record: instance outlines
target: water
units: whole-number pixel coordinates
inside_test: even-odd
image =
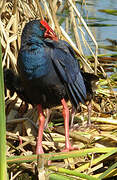
[[[94,36],[98,44],[98,45],[111,46],[113,45],[107,40],[108,38],[117,41],[117,16],[98,11],[101,10],[117,10],[117,0],[85,0],[86,4],[87,5],[82,5],[76,1],[77,3],[77,7],[88,26]],[[93,50],[94,54],[95,52],[95,47],[93,42],[83,26],[82,25],[82,29],[85,34],[85,38]],[[83,51],[85,56],[91,55],[91,53],[88,48],[87,49],[84,45],[81,34],[80,35],[80,31],[78,28],[78,32],[80,36],[80,42],[82,46]],[[103,66],[108,74],[110,76],[113,72],[117,72],[117,68],[112,65],[112,66]],[[105,54],[107,57],[107,54],[117,54],[117,51],[113,51],[105,49],[99,48],[98,53],[99,54]],[[59,16],[63,18],[61,23],[64,28],[65,28],[65,19],[69,14],[67,9],[66,14],[64,11],[64,14],[59,14]],[[71,27],[68,33],[74,42],[73,30],[71,25]],[[116,59],[111,62],[113,64],[117,63]],[[81,0],[78,1],[81,2]]]
[[[106,45],[113,45],[106,40],[108,38],[112,39],[117,40],[117,16],[108,14],[106,13],[100,12],[97,10],[104,9],[110,9],[117,10],[117,1],[115,0],[85,0],[86,4],[87,5],[82,8],[80,4],[78,4],[78,9],[80,9],[80,11],[83,17],[89,16],[87,17],[89,18],[84,20],[89,24],[95,24],[93,23],[100,25],[99,27],[94,26],[90,27],[89,27],[91,31],[96,39],[97,43],[101,45],[101,44]],[[99,49],[99,53],[105,54],[106,53],[114,53],[111,51],[109,50]],[[88,36],[87,34],[86,39],[90,41]],[[89,19],[91,18],[96,18],[94,19]],[[105,25],[110,25],[108,26],[103,26]],[[113,52],[115,53],[117,53],[117,52]]]
[[[104,9],[117,10],[117,1],[115,0],[85,0],[86,4],[86,6],[82,6],[79,4],[77,4],[77,6],[81,14],[85,20],[87,24],[91,25],[93,26],[89,26],[89,28],[94,36],[98,44],[99,45],[103,45],[107,46],[108,45],[113,45],[106,39],[112,39],[117,41],[117,16],[98,11],[102,9]],[[100,48],[99,49],[98,54],[117,54],[117,52],[112,51]],[[88,42],[91,46],[94,51],[94,45],[89,37],[84,28],[86,35],[85,37]],[[112,72],[106,71],[106,72],[108,75],[109,76],[113,74],[115,72],[117,72],[117,68],[115,68],[111,66],[109,68],[109,66],[107,67],[114,71]],[[89,51],[84,51],[84,53],[85,55],[89,55],[90,54]],[[113,88],[113,90],[117,91],[117,88]],[[113,63],[117,63],[117,61],[115,62],[111,62]],[[92,25],[96,24],[95,25],[95,26]],[[82,41],[81,43],[83,44]],[[84,48],[82,49],[84,50]],[[96,26],[97,25],[99,26]]]
[[[98,11],[101,9],[108,9],[117,10],[117,1],[115,0],[90,0],[86,0],[87,3],[89,3],[89,5],[87,5],[87,9],[84,10],[83,14],[88,15],[89,19],[91,17],[96,18],[92,20],[87,20],[85,21],[92,24],[95,23],[101,25],[97,27],[96,26],[92,27],[89,27],[91,31],[96,39],[96,40],[99,45],[103,44],[104,45],[113,45],[105,39],[107,39],[107,38],[115,40],[117,40],[117,16],[109,14],[102,12]],[[116,53],[117,55],[117,52],[115,52],[108,50],[99,48],[98,54],[107,54],[112,53],[112,54]],[[112,75],[113,73],[111,72],[107,72],[108,76]],[[113,70],[115,72],[117,72],[117,68],[113,68]],[[117,88],[113,88],[114,91],[117,91]],[[82,10],[80,6],[80,8],[82,14]],[[105,25],[111,25],[109,26],[103,26]],[[88,35],[86,39],[88,40]],[[117,63],[117,60],[116,62],[113,63]],[[112,70],[112,67],[110,67],[111,68]]]

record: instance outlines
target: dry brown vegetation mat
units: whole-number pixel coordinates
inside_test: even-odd
[[[117,126],[117,97],[116,99],[117,92],[112,89],[117,87],[116,75],[105,80],[100,79],[95,99],[92,103],[92,112],[91,116],[92,124],[91,128],[86,127],[86,123],[88,114],[86,105],[81,105],[81,111],[76,114],[74,124],[74,128],[70,132],[71,141],[74,147],[79,147],[81,150],[73,152],[57,154],[64,148],[64,131],[63,120],[61,114],[61,107],[56,107],[52,109],[51,117],[47,129],[45,129],[43,143],[44,150],[47,154],[39,157],[39,162],[36,161],[36,156],[32,156],[35,152],[36,139],[37,133],[38,116],[36,107],[33,109],[31,105],[27,105],[18,98],[16,94],[12,97],[10,97],[8,90],[5,97],[6,107],[7,129],[7,151],[8,163],[9,179],[36,179],[37,177],[41,179],[47,178],[54,179],[94,179],[98,178],[102,179],[105,177],[114,177],[117,172]],[[20,46],[21,31],[27,21],[46,17],[49,23],[59,36],[59,37],[68,41],[79,55],[80,59],[86,70],[92,72],[94,71],[104,75],[106,75],[102,66],[99,67],[99,63],[97,57],[97,44],[92,34],[86,25],[82,17],[80,17],[79,12],[74,1],[60,1],[52,0],[48,1],[42,0],[43,1],[33,0],[13,0],[15,1],[7,0],[1,0],[0,5],[0,32],[3,58],[3,65],[16,71],[16,67],[17,57]],[[89,61],[84,58],[84,53],[80,43],[79,34],[83,41],[83,46],[91,51],[94,61]],[[95,54],[85,39],[85,36],[81,25],[83,25],[95,46]],[[74,43],[73,42],[68,35],[69,32],[72,32]],[[49,167],[45,160],[51,160],[51,164]],[[35,164],[39,165],[36,172]],[[61,25],[64,20],[64,26]],[[60,16],[61,13],[65,16]],[[51,155],[50,153],[55,153]],[[71,108],[70,103],[69,106]]]

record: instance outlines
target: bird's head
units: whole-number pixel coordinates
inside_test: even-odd
[[[58,39],[57,35],[56,34],[48,24],[45,20],[41,20],[40,22],[41,24],[46,30],[44,34],[44,37],[47,38],[57,41]]]
[[[45,20],[33,20],[29,22],[25,25],[25,26],[23,30],[22,37],[22,41],[26,41],[24,40],[28,39],[32,38],[31,39],[39,37],[40,38],[48,38],[54,40],[56,40],[57,42],[58,38],[56,34],[48,24]]]

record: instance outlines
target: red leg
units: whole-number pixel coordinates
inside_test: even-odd
[[[88,110],[88,115],[87,126],[90,127],[91,127],[91,115],[92,107],[92,103],[91,100],[88,104],[87,108]]]
[[[41,105],[39,104],[38,106],[39,120],[38,137],[37,138],[36,153],[37,154],[43,154],[44,152],[42,146],[43,131],[45,122],[45,118],[43,113]]]
[[[65,149],[63,150],[64,152],[67,151],[67,152],[71,150],[75,150],[73,149],[75,148],[71,147],[71,144],[69,140],[69,109],[68,109],[66,101],[63,99],[62,98],[61,102],[63,106],[63,115],[64,119],[65,133]]]
[[[18,134],[19,141],[19,145],[23,144],[22,143],[22,139]]]

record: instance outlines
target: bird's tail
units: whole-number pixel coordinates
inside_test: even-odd
[[[7,89],[9,89],[11,97],[12,95],[13,97],[13,95],[15,92],[18,93],[21,91],[21,81],[18,75],[14,73],[11,69],[4,68],[4,72],[3,70],[4,76],[4,84]]]

